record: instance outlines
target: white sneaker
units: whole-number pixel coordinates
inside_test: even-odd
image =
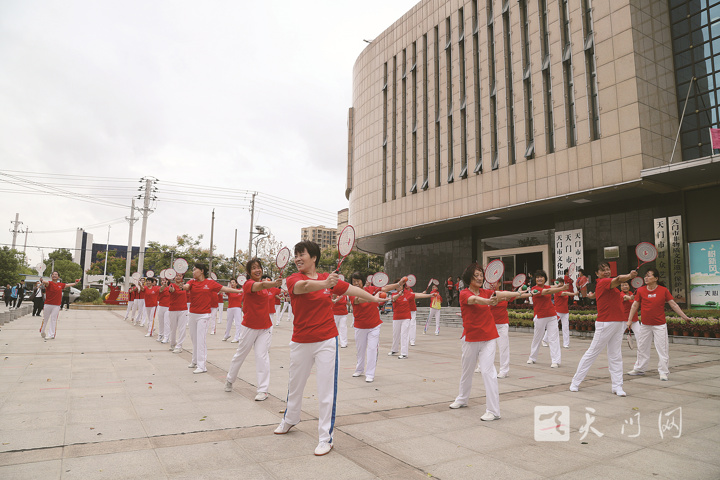
[[[571,347],[568,345],[563,345],[563,348],[568,349]]]
[[[193,374],[198,374],[205,373],[208,371],[203,369],[202,369],[198,367],[193,372]]]
[[[274,434],[286,434],[291,428],[295,426],[294,424],[290,424],[286,422],[284,418],[283,418],[280,423],[278,427],[274,430]]]
[[[169,340],[162,340],[161,344],[162,343],[165,344],[169,343]]]
[[[224,342],[228,340],[230,337],[228,336],[224,336],[226,337],[223,337],[222,341],[224,341]]]
[[[499,373],[497,376],[498,380],[499,379],[507,378],[508,376],[508,374],[506,373]]]
[[[631,376],[641,376],[645,375],[645,373],[641,371],[638,371],[634,369],[630,371],[627,374]]]
[[[145,337],[150,337],[151,335],[152,334],[149,333],[145,334]]]
[[[183,350],[179,347],[175,347],[173,351],[173,353],[181,353],[182,351]]]
[[[435,332],[435,335],[438,336],[439,336],[439,332]]]
[[[622,388],[616,388],[618,389],[613,389],[612,393],[617,395],[618,396],[622,397],[626,397],[627,395]]]
[[[559,368],[560,365],[556,363],[552,363],[551,366],[551,368]]]
[[[374,377],[366,377],[365,381],[368,383],[372,383],[374,381]]]
[[[479,418],[483,421],[490,421],[499,420],[501,417],[492,413],[488,411],[486,411],[486,413]]]
[[[388,356],[393,356],[397,354],[397,352],[392,352],[392,351],[388,353]]]
[[[217,333],[213,331],[214,332],[210,332],[210,335],[214,335]]]
[[[415,346],[415,342],[410,342],[410,346]]]
[[[235,339],[234,339],[230,342],[233,343],[239,343],[239,340]]]
[[[457,401],[455,401],[449,405],[449,408],[453,409],[457,409],[467,407],[467,404],[463,404]]]
[[[473,371],[476,373],[481,373],[481,369],[482,368],[478,367]]]
[[[226,381],[224,389],[225,392],[232,392],[233,386],[233,385],[230,381]]]
[[[401,359],[406,359],[409,357],[406,355],[400,355],[396,358]]]
[[[158,342],[162,342],[162,337],[159,337],[155,340]]]
[[[314,452],[315,456],[322,456],[328,454],[332,449],[334,444],[322,441],[321,441],[316,448]]]
[[[530,359],[528,359],[526,363],[529,364],[535,364],[536,362],[534,360]]]
[[[352,375],[352,377],[359,377],[363,375],[363,373],[361,372],[354,372]]]
[[[266,392],[258,392],[254,400],[257,401],[263,401],[267,399],[268,397],[268,393]]]
[[[196,368],[197,365],[195,363],[191,363],[186,367],[191,368]]]
[[[543,341],[542,340],[542,345],[543,347],[547,347],[550,345],[547,342]]]
[[[569,388],[570,391],[573,392],[578,392],[579,390],[578,386],[573,385],[571,384]]]
[[[668,381],[668,377],[667,374],[661,373],[659,374],[661,382],[662,381]]]

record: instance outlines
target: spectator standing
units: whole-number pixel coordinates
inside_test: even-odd
[[[63,306],[66,306],[66,309],[69,310],[70,296],[70,288],[69,286],[65,286],[62,291],[62,301],[60,307],[61,311]]]
[[[40,316],[42,312],[44,305],[44,298],[45,294],[44,289],[42,282],[39,281],[36,283],[30,298],[33,302],[33,311],[32,316]]]

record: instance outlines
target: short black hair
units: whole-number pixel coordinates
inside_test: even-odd
[[[352,285],[353,280],[359,280],[364,287],[365,285],[367,277],[368,276],[363,276],[360,272],[356,271],[351,274],[350,278],[350,282]]]
[[[251,272],[251,271],[254,265],[257,264],[259,265],[261,269],[265,269],[264,268],[261,261],[258,257],[254,257],[248,261],[246,265],[246,272],[248,276],[249,279]]]
[[[318,268],[320,260],[321,254],[320,248],[318,244],[314,242],[308,240],[297,243],[294,247],[294,254],[299,254],[306,251],[310,257],[315,257],[315,267]]]
[[[543,277],[545,280],[546,281],[548,280],[548,276],[546,272],[543,270],[536,270],[533,276],[535,278],[539,277]]]
[[[477,262],[473,262],[465,269],[462,275],[462,279],[464,283],[466,288],[468,288],[471,282],[474,277],[475,271],[483,271],[479,264]],[[483,277],[484,279],[484,274]]]
[[[208,278],[208,268],[209,268],[207,264],[198,262],[194,264],[194,268],[200,269],[203,273],[204,277]]]
[[[600,271],[606,267],[610,268],[610,265],[606,262],[599,262],[595,271],[596,273]]]

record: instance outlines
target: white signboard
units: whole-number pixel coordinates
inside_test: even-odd
[[[581,228],[576,230],[560,231],[555,231],[555,278],[563,278],[564,272],[572,262],[576,264],[576,273],[571,280],[576,281],[578,269],[584,268],[583,243],[583,234]]]

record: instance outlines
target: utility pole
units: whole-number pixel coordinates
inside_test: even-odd
[[[124,290],[127,291],[129,290],[129,284],[131,276],[130,270],[131,268],[132,246],[133,242],[133,230],[134,224],[138,219],[134,216],[135,210],[135,198],[132,198],[131,209],[131,213],[130,217],[125,217],[129,224],[129,233],[127,251],[126,260],[126,264],[124,280]]]
[[[233,258],[233,271],[232,278],[236,278],[236,267],[238,262],[237,261],[237,229],[235,229],[234,243]]]
[[[19,226],[23,223],[19,221],[19,213],[16,213],[15,222],[11,221],[14,225],[13,229],[9,231],[13,233],[12,247],[10,248],[15,249],[16,247],[17,234],[20,233]],[[251,228],[252,230],[252,225]]]
[[[212,272],[213,252],[214,227],[214,222],[215,218],[214,209],[212,211],[211,229],[210,248],[210,250],[208,272],[210,273]]]
[[[106,285],[107,267],[109,251],[109,246],[110,230],[111,226],[109,224],[108,227],[108,233],[106,245],[106,252],[104,264],[103,279],[103,284],[102,293],[104,294],[106,291]]]
[[[251,205],[251,219],[249,231],[249,236],[248,257],[248,261],[252,256],[252,242],[253,236],[254,220],[254,216],[255,196],[257,195],[257,191],[252,194]]]
[[[153,199],[152,194],[152,189],[154,182],[158,180],[150,176],[149,178],[140,179],[145,182],[144,205],[142,209],[143,220],[141,234],[141,240],[138,263],[138,271],[142,275],[143,273],[145,250],[146,232],[148,215],[153,212],[149,207],[151,199]],[[142,190],[141,186],[140,190]]]
[[[23,256],[25,259],[27,243],[27,239],[29,231],[29,229],[27,226],[25,229],[25,235],[23,252]]]

